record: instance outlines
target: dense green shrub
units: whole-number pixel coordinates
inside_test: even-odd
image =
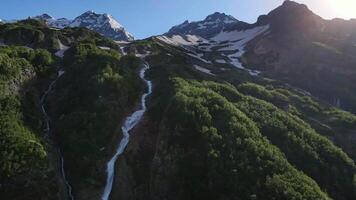
[[[177,164],[177,168],[170,181],[176,186],[180,185],[177,191],[182,191],[181,198],[188,199],[306,199],[328,199],[327,195],[321,191],[317,184],[310,178],[298,171],[288,163],[283,154],[265,138],[261,135],[256,124],[237,108],[233,103],[228,101],[222,94],[236,100],[242,99],[243,95],[239,94],[232,86],[209,83],[210,88],[195,81],[190,82],[175,78],[173,86],[175,93],[169,105],[165,119],[167,130],[164,142],[168,142],[166,150],[170,157],[174,157]]]
[[[0,196],[5,199],[15,199],[24,193],[30,199],[47,195],[42,192],[47,192],[53,189],[53,182],[50,181],[48,176],[49,172],[48,167],[48,150],[44,142],[40,139],[41,129],[41,122],[42,118],[37,107],[37,99],[36,95],[37,91],[33,85],[33,80],[36,76],[36,66],[33,66],[37,51],[22,47],[11,46],[0,48]],[[42,67],[48,67],[52,62],[44,62]],[[42,49],[43,55],[52,56],[47,52]]]

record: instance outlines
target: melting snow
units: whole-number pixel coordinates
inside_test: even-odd
[[[100,49],[105,50],[111,50],[111,48],[110,47],[100,46],[99,47]]]
[[[245,69],[239,60],[239,58],[243,55],[245,46],[247,43],[259,35],[263,33],[269,29],[269,25],[265,25],[267,26],[262,26],[253,28],[251,29],[240,31],[222,32],[217,35],[211,39],[217,42],[224,42],[228,41],[227,46],[218,50],[219,51],[234,51],[236,52],[227,56],[230,60],[230,63],[236,67],[240,69]],[[252,75],[257,75],[260,73],[254,72],[248,72]]]
[[[235,49],[243,50],[243,49],[246,44],[257,36],[269,29],[269,25],[257,27],[254,28],[241,31],[222,32],[217,35],[211,39],[217,42],[224,42],[229,41],[229,47],[224,48],[219,50],[237,50]]]
[[[205,68],[201,67],[197,65],[194,65],[194,68],[197,69],[197,70],[207,74],[215,76],[215,74],[211,73],[211,71]]]
[[[255,76],[259,75],[261,71],[247,69],[243,66],[239,59],[244,53],[245,48],[246,44],[258,36],[262,34],[268,33],[269,25],[264,25],[266,26],[261,26],[250,29],[239,31],[221,32],[208,40],[198,36],[194,35],[187,35],[185,36],[175,35],[171,37],[163,36],[156,37],[163,42],[174,46],[178,46],[189,52],[185,54],[200,60],[205,63],[210,63],[212,62],[202,58],[206,52],[219,52],[228,59],[218,59],[214,61],[217,63],[227,63],[227,62],[240,69],[246,70],[250,75]],[[202,28],[207,24],[211,23],[213,22],[207,22],[203,24],[198,24],[198,26]],[[198,52],[203,52],[205,53],[196,53],[198,49]]]
[[[210,65],[211,61],[208,61],[202,58],[203,56],[203,54],[198,54],[190,53],[186,53],[186,54],[199,60],[205,63],[209,63]]]
[[[254,76],[258,76],[261,72],[257,70],[245,69],[250,75]]]
[[[65,57],[64,56],[65,51],[69,49],[69,47],[62,44],[60,40],[58,40],[59,48],[60,50],[55,53],[55,55],[61,58]]]
[[[217,63],[225,64],[227,62],[223,59],[218,59],[214,61]]]
[[[166,36],[158,36],[157,38],[162,41],[168,44],[170,44],[176,46],[182,46],[180,45],[191,46],[197,45],[199,44],[208,41],[203,38],[195,35],[187,35],[184,37],[183,37],[179,35],[175,35],[170,38]]]
[[[135,53],[136,57],[145,58],[145,57],[150,55],[152,52],[150,51],[145,51],[144,54],[136,53],[136,55]]]

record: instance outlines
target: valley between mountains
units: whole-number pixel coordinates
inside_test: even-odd
[[[305,5],[286,0],[282,5],[265,15],[260,16],[254,24],[245,23],[223,13],[214,13],[199,21],[186,21],[162,34],[138,41],[110,15],[88,11],[74,19],[55,19],[47,14],[16,21],[0,20],[0,199],[9,200],[194,200],[198,199],[219,200],[317,200],[356,200],[356,56],[356,21],[339,19],[326,20],[316,15]]]

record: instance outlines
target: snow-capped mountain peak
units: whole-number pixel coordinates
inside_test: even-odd
[[[226,15],[225,13],[215,12],[215,13],[208,16],[206,18],[204,21],[207,22],[214,22],[218,23],[222,22],[226,24],[233,23],[237,22],[238,20],[234,18],[234,17],[230,15]]]
[[[42,20],[46,22],[48,26],[61,29],[67,27],[84,27],[99,33],[107,37],[117,40],[126,41],[131,41],[135,39],[131,34],[127,32],[123,26],[111,15],[106,13],[102,14],[95,13],[94,11],[88,11],[73,19],[75,20],[71,20],[63,18],[56,19],[48,14],[44,14],[33,17],[31,19]]]
[[[124,27],[118,22],[109,14],[105,13],[106,14],[99,14],[92,11],[87,11],[73,20],[69,26],[72,27],[85,27],[92,30],[97,32],[107,37],[109,37],[116,40],[120,40],[131,41],[134,39],[132,35],[126,31]]]
[[[186,21],[183,23],[179,25],[172,27],[166,35],[170,36],[175,35],[188,35],[186,34],[197,35],[205,38],[209,38],[214,36],[220,32],[227,29],[242,29],[249,25],[236,19],[230,15],[225,15],[227,14],[223,13],[216,12],[206,17],[204,20],[200,21],[192,22]]]

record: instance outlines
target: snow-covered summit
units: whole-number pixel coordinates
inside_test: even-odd
[[[72,27],[85,27],[89,29],[97,32],[107,37],[117,40],[131,41],[134,39],[132,35],[126,31],[124,27],[110,15],[105,13],[106,14],[99,14],[92,11],[87,11],[73,20],[69,26]]]
[[[231,15],[227,15],[224,13],[215,12],[215,13],[208,16],[206,18],[204,21],[206,22],[204,23],[221,23],[221,22],[226,24],[238,22],[236,21],[239,21],[232,16]]]
[[[186,21],[183,23],[179,25],[172,27],[166,35],[170,36],[175,35],[188,35],[186,34],[197,35],[205,38],[209,38],[214,36],[220,32],[224,30],[233,29],[242,29],[248,26],[249,24],[240,21],[236,19],[230,15],[225,15],[227,14],[223,13],[216,12],[206,17],[204,20],[200,21],[192,22]]]
[[[63,18],[56,19],[48,14],[44,14],[33,17],[30,17],[33,19],[42,20],[46,22],[50,27],[57,28],[61,29],[67,27],[84,27],[99,33],[107,37],[111,38],[115,40],[124,41],[131,41],[135,38],[128,32],[125,29],[118,21],[114,19],[112,15],[106,13],[102,14],[95,13],[94,11],[88,11],[73,19],[75,20],[71,20]]]

